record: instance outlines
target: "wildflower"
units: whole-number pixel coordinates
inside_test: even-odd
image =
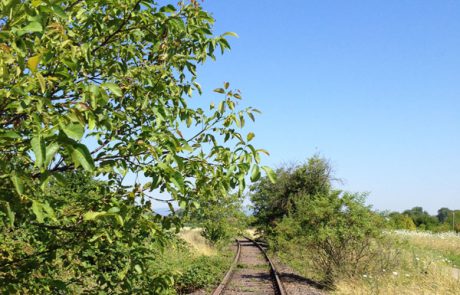
[[[362,276],[365,278],[369,277],[365,274]]]
[[[398,272],[395,272],[394,270],[393,275],[397,276],[395,275],[398,275]]]

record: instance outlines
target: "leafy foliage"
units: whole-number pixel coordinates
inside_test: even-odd
[[[341,275],[355,275],[363,271],[374,256],[376,250],[373,246],[375,240],[380,238],[384,219],[364,204],[365,194],[356,194],[346,193],[332,188],[332,169],[327,161],[315,155],[305,164],[288,168],[281,168],[276,171],[278,181],[274,184],[270,183],[266,177],[253,185],[251,198],[254,204],[257,221],[273,250],[282,253],[294,253],[304,255],[300,262],[311,267],[325,284],[330,287],[334,285],[336,278]]]
[[[444,207],[439,209],[436,216],[431,215],[421,207],[413,207],[412,209],[406,210],[401,213],[397,212],[389,212],[391,213],[384,212],[383,215],[387,218],[389,226],[393,229],[426,230],[436,232],[454,231],[459,232],[460,230],[460,210],[454,210]]]
[[[396,229],[400,229],[415,230],[416,226],[411,217],[405,214],[402,214],[397,212],[393,212],[388,215],[389,223],[390,228]]]
[[[206,109],[188,106],[190,96],[202,92],[196,76],[197,66],[230,48],[226,36],[235,35],[230,32],[217,37],[212,34],[213,18],[195,2],[161,6],[153,1],[128,0],[120,1],[27,1],[10,0],[0,2],[0,117],[0,220],[2,224],[0,266],[1,288],[11,293],[88,292],[99,290],[109,293],[144,292],[157,293],[171,285],[170,277],[151,277],[146,270],[146,262],[155,258],[155,252],[150,249],[150,244],[164,245],[168,240],[168,231],[173,225],[180,226],[182,219],[173,214],[164,218],[152,212],[152,193],[161,192],[172,196],[166,203],[178,202],[185,212],[232,190],[241,193],[245,187],[245,175],[257,169],[261,151],[249,144],[254,134],[243,135],[239,131],[248,119],[254,120],[255,108],[238,109],[239,91],[231,90],[228,83],[214,91],[224,99]],[[88,173],[82,181],[79,177],[81,171]],[[94,177],[107,180],[103,182],[92,181]],[[142,185],[139,179],[148,179]]]
[[[332,191],[326,195],[317,195],[313,199],[301,198],[296,199],[296,210],[277,224],[270,239],[273,247],[279,249],[290,243],[301,246],[312,257],[311,262],[316,271],[321,273],[323,281],[327,286],[333,286],[336,278],[340,276],[352,276],[363,273],[371,260],[375,258],[373,246],[374,240],[380,237],[381,232],[379,225],[383,224],[382,219],[363,204],[365,195],[345,193],[338,191]]]
[[[328,192],[334,179],[332,175],[332,169],[327,160],[323,159],[319,155],[315,155],[304,164],[298,166],[284,167],[277,169],[276,176],[271,178],[276,178],[275,184],[268,176],[255,183],[251,188],[251,200],[254,206],[254,214],[258,224],[262,227],[268,225],[272,225],[287,215],[290,211],[294,210],[295,204],[293,200],[297,195],[301,195],[306,198],[312,197],[318,194],[323,194]]]
[[[27,293],[57,292],[79,293],[90,292],[96,289],[117,293],[125,288],[137,292],[149,285],[156,285],[157,278],[142,270],[146,268],[148,262],[157,258],[159,246],[167,242],[168,237],[163,234],[151,235],[151,226],[159,227],[159,220],[144,206],[136,206],[133,199],[123,199],[119,193],[115,191],[104,182],[92,180],[89,176],[82,173],[65,173],[62,180],[66,187],[52,181],[45,192],[34,196],[48,202],[32,202],[33,215],[29,213],[27,207],[14,208],[16,219],[13,227],[3,228],[1,237],[2,251],[0,270],[0,284],[8,294],[20,290]]]
[[[205,204],[199,212],[196,212],[198,218],[197,218],[203,228],[202,235],[209,241],[214,244],[224,244],[229,241],[246,228],[247,224],[246,220],[247,218],[242,210],[241,200],[235,195],[229,195],[227,198],[223,197],[216,201],[212,201]]]

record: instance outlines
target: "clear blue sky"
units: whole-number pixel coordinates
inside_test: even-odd
[[[367,202],[377,209],[400,210],[420,205],[433,214],[441,206],[460,209],[460,1],[406,1],[402,0],[386,1],[316,1],[298,0],[280,1],[206,0],[201,4],[216,17],[215,32],[235,31],[240,37],[231,39],[232,51],[205,65],[199,72],[199,80],[207,92],[201,99],[207,100],[212,89],[228,81],[243,92],[245,104],[259,108],[263,113],[252,127],[256,135],[255,144],[270,151],[272,157],[264,158],[264,164],[275,166],[288,162],[302,161],[316,152],[331,160],[338,177],[344,180],[343,188],[350,191],[371,192]]]

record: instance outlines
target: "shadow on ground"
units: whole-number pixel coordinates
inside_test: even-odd
[[[302,277],[302,276],[291,273],[282,272],[278,275],[280,275],[280,279],[284,282],[289,283],[294,283],[312,286],[318,289],[328,289],[325,285],[321,283],[308,278]]]

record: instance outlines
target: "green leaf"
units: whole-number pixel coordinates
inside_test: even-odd
[[[93,116],[91,114],[88,118],[88,127],[90,130],[94,130],[94,129],[96,126],[96,122]]]
[[[57,220],[55,216],[55,213],[53,209],[49,204],[50,203],[46,202],[41,204],[42,205],[42,209],[46,212],[46,216],[54,221],[58,221]]]
[[[226,35],[231,36],[238,38],[239,36],[234,32],[225,32],[225,33],[221,35],[223,36],[228,36]]]
[[[215,91],[213,92],[222,93],[222,94],[226,92],[225,91],[223,88],[217,88],[213,90]]]
[[[50,164],[53,159],[55,155],[59,149],[60,146],[56,143],[50,143],[46,148],[45,165],[46,166]]]
[[[15,215],[15,214],[11,209],[11,208],[8,201],[7,203],[5,200],[5,207],[7,215],[9,222],[10,227],[14,227]]]
[[[253,182],[257,181],[260,177],[260,171],[258,165],[254,165],[252,169],[250,178],[252,182]]]
[[[37,7],[44,1],[38,0],[32,0],[32,5],[33,7]]]
[[[94,171],[95,167],[93,160],[89,151],[85,145],[81,144],[77,144],[72,147],[71,155],[74,163],[76,167],[77,166],[81,165],[85,170],[90,171]]]
[[[60,125],[65,134],[70,138],[74,139],[75,140],[80,140],[82,137],[84,133],[84,128],[81,124],[77,123],[71,123],[67,125],[61,124]]]
[[[110,90],[113,94],[119,97],[123,96],[122,95],[122,92],[121,88],[117,85],[113,83],[104,83],[100,85]]]
[[[247,135],[247,141],[251,141],[255,136],[253,132],[249,132]]]
[[[276,181],[276,174],[270,167],[266,166],[262,166],[262,168],[265,172],[267,176],[272,183],[275,183]]]
[[[164,12],[171,13],[176,11],[176,7],[175,9],[174,5],[170,4],[165,6],[164,6],[160,8],[160,12]]]
[[[23,28],[19,30],[18,35],[21,36],[27,33],[40,32],[44,31],[42,26],[39,22],[35,21],[33,21]]]
[[[40,73],[36,73],[36,76],[40,86],[42,93],[45,93],[46,89],[46,82],[44,78]]]
[[[116,213],[120,212],[120,208],[118,207],[113,207],[109,209],[108,212],[111,213]]]
[[[0,138],[10,138],[15,139],[20,138],[19,134],[13,131],[7,130],[9,131],[2,131],[2,133],[0,133]]]
[[[45,142],[42,137],[40,135],[33,137],[29,144],[32,146],[32,151],[34,152],[35,156],[35,163],[37,167],[42,167],[46,156],[46,151]]]
[[[28,67],[31,71],[32,72],[36,72],[38,65],[41,59],[42,54],[39,54],[29,58],[27,62]]]
[[[42,209],[42,204],[39,202],[35,200],[32,200],[32,210],[35,215],[37,220],[39,223],[43,223],[44,221],[44,217]]]
[[[140,265],[138,264],[137,263],[134,267],[135,269],[138,274],[142,274],[142,269]]]
[[[88,221],[93,220],[101,216],[103,216],[107,214],[107,212],[106,211],[96,212],[92,211],[88,211],[83,215],[83,219],[84,221]]]
[[[56,173],[52,173],[52,175],[60,185],[65,186],[67,185],[66,179],[59,173],[55,172]]]
[[[225,106],[224,101],[221,101],[218,106],[218,109],[219,113],[223,114],[225,111]]]
[[[55,14],[62,18],[66,18],[67,16],[65,12],[60,6],[56,5],[52,5],[52,9]]]
[[[175,173],[171,175],[170,181],[181,191],[183,191],[184,187],[184,181],[182,175],[179,173]]]
[[[114,217],[117,222],[120,226],[124,226],[124,221],[122,217],[118,214],[113,214]]]
[[[20,176],[15,172],[13,172],[11,176],[11,179],[13,183],[18,194],[21,195],[24,193],[24,185],[22,180]]]
[[[258,149],[257,152],[263,153],[268,156],[270,155],[268,151],[264,149]]]

